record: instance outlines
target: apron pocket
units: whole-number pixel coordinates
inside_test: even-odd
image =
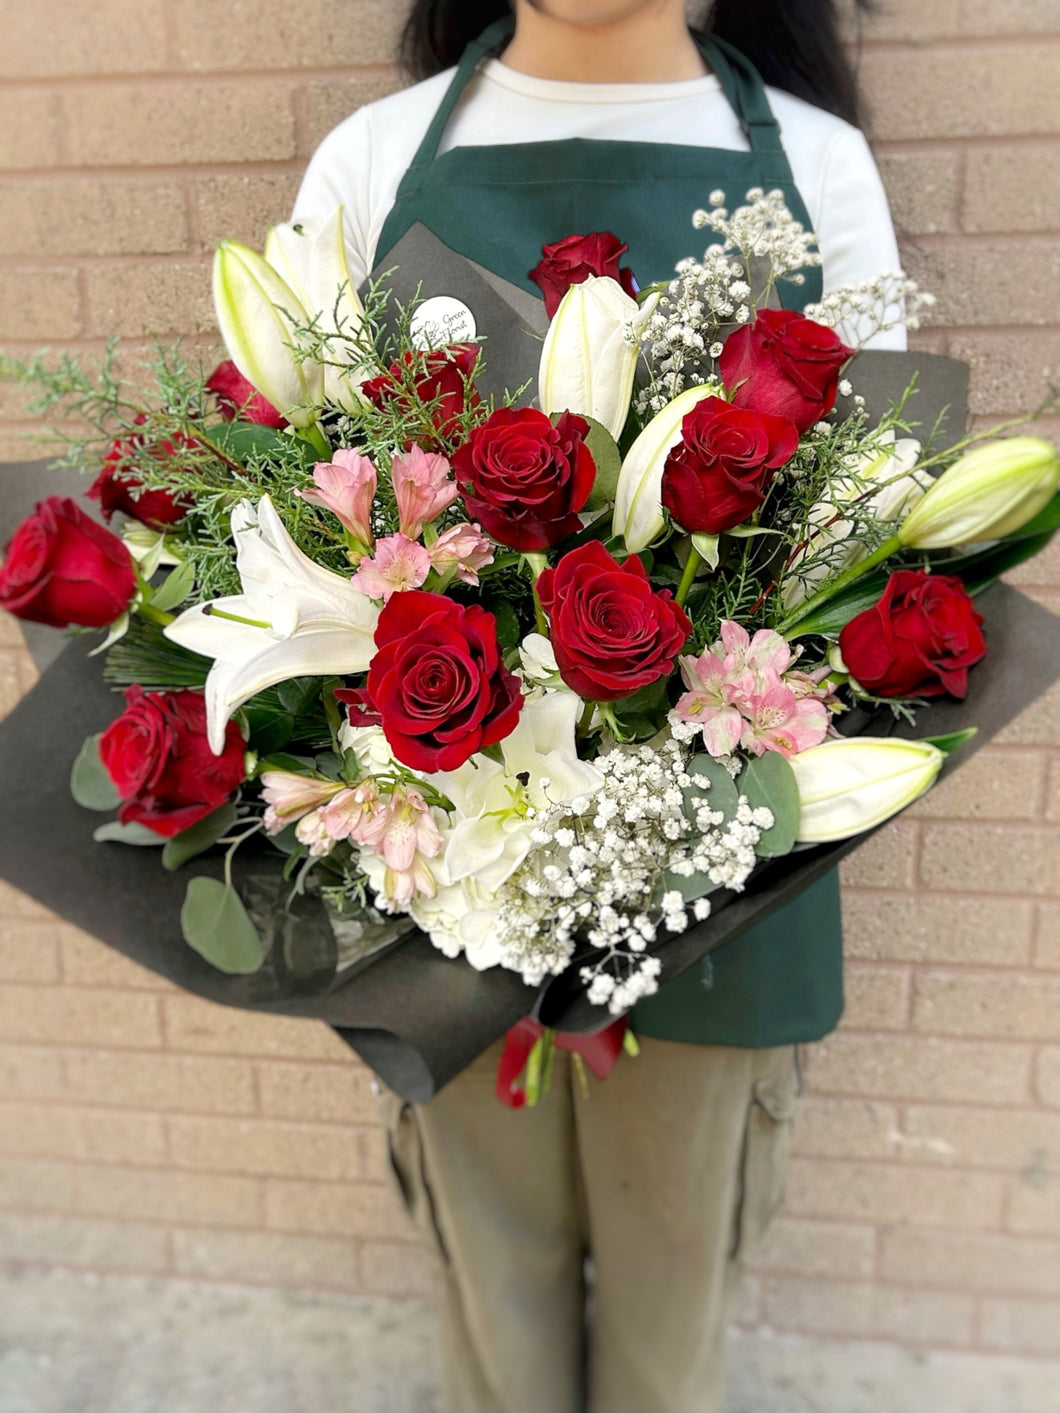
[[[423,1240],[444,1262],[448,1263],[448,1253],[438,1225],[434,1198],[427,1180],[422,1143],[414,1107],[396,1094],[384,1088],[376,1098],[376,1106],[384,1125],[389,1174],[393,1187]]]
[[[745,1131],[738,1198],[734,1224],[732,1257],[741,1260],[751,1246],[762,1237],[782,1200],[798,1084],[797,1067],[794,1046],[788,1046],[761,1053],[767,1066],[764,1073],[754,1081]]]

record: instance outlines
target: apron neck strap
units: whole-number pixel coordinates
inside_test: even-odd
[[[779,155],[781,165],[787,172],[787,179],[780,167],[769,179],[774,181],[790,179],[779,128],[758,72],[740,52],[721,39],[697,37],[697,44],[719,82],[754,153]],[[465,49],[455,73],[407,172],[403,187],[414,188],[435,158],[445,129],[480,60],[491,51],[503,45],[514,34],[515,20],[510,14],[496,21]]]

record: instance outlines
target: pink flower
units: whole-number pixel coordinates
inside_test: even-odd
[[[335,841],[351,838],[357,843],[374,848],[384,826],[386,807],[374,780],[364,780],[352,788],[341,790],[324,810],[324,821],[330,838]]]
[[[721,624],[721,640],[697,659],[681,658],[682,675],[689,691],[680,698],[671,714],[675,720],[700,726],[707,752],[716,758],[730,754],[739,746],[757,756],[769,749],[789,758],[825,739],[831,713],[838,705],[829,690],[820,686],[829,669],[811,674],[786,670],[793,658],[790,646],[776,631],[761,629],[752,638],[742,626],[728,619]]]
[[[327,831],[323,809],[317,809],[299,819],[295,829],[296,837],[300,842],[308,847],[311,855],[315,857],[323,856],[330,852],[333,842]]]
[[[343,788],[342,783],[280,770],[270,770],[262,773],[263,797],[267,805],[264,816],[264,823],[267,834],[273,835],[329,801]]]
[[[479,583],[478,570],[493,562],[494,556],[494,545],[477,524],[461,523],[443,532],[427,549],[433,568],[441,574],[454,565],[455,577],[464,583],[475,586]]]
[[[298,491],[302,498],[335,514],[361,551],[366,553],[371,549],[374,538],[371,526],[371,510],[377,486],[377,473],[371,461],[354,450],[338,450],[331,463],[317,463],[313,473],[315,488]]]
[[[740,739],[740,746],[758,757],[768,750],[777,752],[789,760],[803,750],[820,744],[827,734],[830,714],[823,702],[814,698],[798,698],[793,690],[777,679],[774,684],[755,694],[743,706],[746,719]]]
[[[362,558],[351,582],[367,596],[376,599],[388,600],[392,594],[418,588],[425,582],[432,567],[430,554],[423,546],[400,533],[377,541],[374,558]]]
[[[450,477],[451,465],[443,455],[426,452],[416,445],[405,452],[396,454],[392,460],[391,477],[399,515],[401,534],[413,540],[418,539],[423,531],[424,525],[433,521],[456,499],[459,493],[457,485]]]
[[[390,797],[383,829],[376,851],[382,855],[389,869],[402,873],[412,869],[417,854],[427,858],[438,856],[442,845],[442,837],[421,792],[410,786],[399,786]]]

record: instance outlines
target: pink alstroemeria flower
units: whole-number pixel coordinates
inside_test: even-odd
[[[442,846],[442,836],[421,793],[412,786],[401,786],[391,795],[381,836],[376,849],[386,864],[384,891],[387,897],[401,907],[406,907],[415,895],[435,897],[437,883],[426,861],[438,855]]]
[[[325,825],[332,840],[337,841],[349,838],[362,845],[368,845],[374,848],[384,826],[387,804],[373,780],[364,780],[352,788],[342,789],[324,810]]]
[[[428,548],[431,564],[436,571],[444,574],[451,566],[455,566],[454,575],[459,581],[476,587],[479,582],[478,570],[492,563],[495,556],[494,545],[477,524],[461,523],[443,532]]]
[[[309,853],[315,857],[321,857],[329,853],[334,842],[327,831],[324,810],[319,808],[300,818],[295,830],[296,838],[309,848]]]
[[[301,498],[335,514],[363,554],[371,550],[374,540],[371,524],[371,509],[377,487],[377,473],[371,461],[355,450],[336,450],[332,463],[317,463],[313,473],[315,489],[303,489],[298,492]]]
[[[264,816],[264,824],[267,834],[273,835],[329,801],[344,788],[342,783],[282,770],[268,770],[261,774],[262,794],[267,806]]]
[[[451,475],[450,462],[441,454],[425,452],[422,448],[414,446],[406,452],[395,454],[391,466],[391,478],[398,509],[401,534],[415,541],[420,537],[426,524],[434,521],[458,496],[459,490]]]
[[[431,557],[423,546],[401,534],[380,539],[376,544],[374,557],[361,559],[351,581],[361,592],[374,599],[388,600],[392,594],[418,588],[425,582],[432,567]]]
[[[700,727],[707,752],[716,758],[731,754],[738,746],[759,757],[768,749],[789,758],[825,740],[835,699],[829,689],[819,686],[828,670],[811,674],[799,671],[785,672],[793,658],[791,647],[776,631],[761,629],[752,638],[742,626],[728,619],[721,624],[721,639],[697,659],[686,657],[680,660],[683,678],[689,691],[680,698],[672,712],[673,719]]]

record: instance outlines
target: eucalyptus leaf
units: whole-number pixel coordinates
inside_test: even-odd
[[[588,511],[611,506],[615,497],[622,461],[618,445],[607,428],[593,418],[585,416],[590,429],[584,441],[593,458],[596,468],[596,475],[593,487],[585,507]]]
[[[194,567],[190,560],[185,560],[173,569],[151,598],[151,607],[167,612],[175,608],[185,600],[193,589],[195,580]]]
[[[151,847],[162,846],[167,843],[165,837],[137,822],[122,823],[117,821],[112,821],[97,828],[93,833],[93,839],[97,842],[116,842],[139,847]]]
[[[703,560],[712,571],[717,569],[720,561],[720,536],[698,533],[691,536],[692,544]]]
[[[86,738],[72,768],[70,782],[71,793],[76,802],[84,808],[95,811],[109,813],[115,810],[121,802],[120,796],[99,756],[100,734]]]
[[[775,857],[789,853],[794,846],[798,831],[801,808],[797,781],[791,765],[777,752],[767,752],[746,763],[738,779],[738,789],[747,799],[752,808],[767,807],[775,817],[773,826],[763,832],[755,851],[760,857]]]
[[[225,835],[236,821],[239,812],[234,804],[227,803],[166,842],[162,857],[163,868],[174,871],[193,858],[206,851]]]
[[[698,801],[698,797],[705,795],[708,807],[715,812],[723,812],[726,823],[735,816],[739,799],[739,791],[725,767],[718,761],[705,753],[692,758],[686,769],[693,783],[684,790],[684,810],[687,818],[694,823],[697,811],[703,807]]]
[[[190,880],[181,912],[181,926],[184,937],[188,944],[214,966],[225,973],[245,975],[257,972],[263,964],[265,951],[262,941],[241,900],[233,888],[216,879],[199,876]]]
[[[682,875],[668,872],[665,876],[665,891],[679,891],[686,902],[690,903],[714,891],[720,886],[709,879],[707,875],[697,872],[687,877]]]

